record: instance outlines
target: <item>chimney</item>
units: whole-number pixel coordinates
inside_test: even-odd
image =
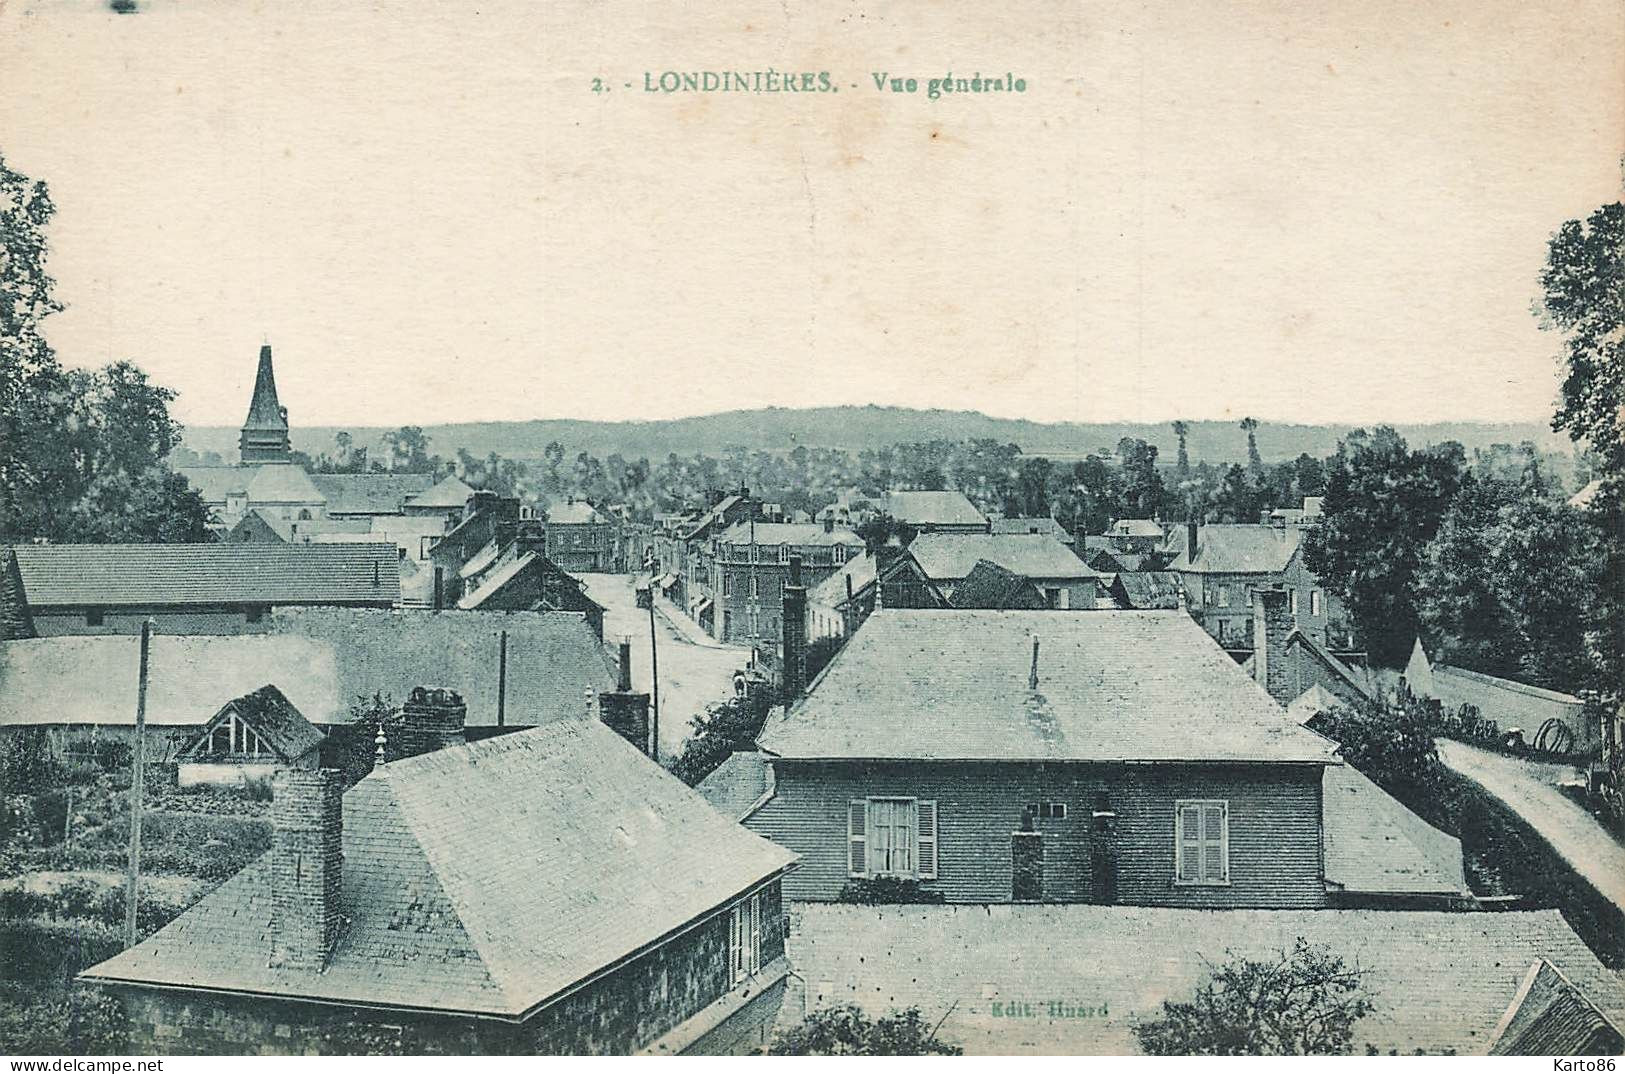
[[[603,692],[597,699],[600,721],[647,755],[652,749],[650,741],[650,694],[633,692],[631,682],[632,643],[629,636],[623,636],[620,641],[616,690]]]
[[[517,552],[522,555],[533,552],[542,555],[545,551],[545,543],[546,531],[545,523],[534,521],[528,521],[519,524],[515,533],[514,540],[517,545]]]
[[[1287,640],[1292,630],[1292,620],[1288,605],[1288,595],[1284,588],[1260,588],[1252,591],[1252,627],[1254,678],[1279,703],[1284,706],[1290,703],[1295,697],[1286,655]]]
[[[1199,544],[1199,522],[1193,518],[1187,521],[1186,528],[1187,539],[1186,548],[1187,560],[1194,563],[1197,555]]]
[[[632,644],[629,636],[623,636],[620,641],[619,649],[617,692],[631,692],[631,662]]]
[[[443,567],[436,566],[433,571],[433,610],[438,611],[444,610],[445,604],[445,572]]]
[[[834,527],[834,520],[833,515],[827,514],[823,520],[823,528],[825,534],[832,534]]]
[[[324,971],[338,939],[342,921],[342,787],[338,772],[329,769],[305,770],[282,768],[273,777],[271,873],[271,967]]]
[[[802,557],[793,553],[789,559],[788,574],[783,596],[782,625],[783,672],[781,685],[784,698],[788,701],[798,696],[806,685],[807,650],[806,609],[807,592],[802,583]]]
[[[1032,651],[1031,666],[1029,678],[1029,690],[1037,691],[1039,687],[1039,660],[1040,638],[1035,635],[1032,640]]]
[[[843,608],[842,621],[842,635],[849,638],[856,628],[857,614],[854,598],[854,588],[853,577],[851,573],[845,573],[846,602]]]
[[[401,711],[401,729],[395,744],[395,756],[400,758],[416,756],[451,746],[462,745],[465,741],[466,704],[456,690],[437,687],[420,686],[412,689]]]

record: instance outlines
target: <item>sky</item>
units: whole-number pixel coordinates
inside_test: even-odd
[[[273,344],[280,392],[295,425],[386,425],[537,418],[656,419],[750,407],[885,404],[1073,421],[1257,418],[1310,423],[1546,420],[1557,393],[1559,342],[1533,315],[1547,238],[1560,223],[1620,197],[1625,143],[1625,7],[1609,0],[1313,3],[760,3],[182,3],[148,0],[128,16],[89,0],[0,0],[0,154],[53,192],[50,267],[67,310],[46,322],[59,356],[76,366],[129,357],[181,394],[174,411],[187,424],[237,425],[245,414],[259,345]],[[836,94],[645,93],[645,71],[830,71]],[[924,81],[945,74],[1014,73],[1026,91],[928,98]],[[875,72],[921,80],[914,94],[876,91]]]

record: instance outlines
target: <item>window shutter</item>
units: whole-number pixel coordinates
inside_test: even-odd
[[[1177,820],[1179,829],[1178,842],[1178,880],[1183,881],[1196,881],[1200,879],[1199,866],[1201,819],[1202,810],[1199,806],[1189,805],[1180,808]]]
[[[917,850],[916,859],[919,879],[931,880],[936,878],[938,865],[937,804],[936,800],[924,800],[917,803],[917,818],[916,822],[917,842]]]
[[[849,875],[855,877],[864,875],[867,871],[866,848],[866,821],[867,801],[863,799],[852,799],[849,805]]]
[[[1203,806],[1203,842],[1202,880],[1210,882],[1219,882],[1226,879],[1226,869],[1224,839],[1225,825],[1224,806],[1217,804]]]

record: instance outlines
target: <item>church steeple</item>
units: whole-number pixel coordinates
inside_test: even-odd
[[[266,345],[261,347],[254,391],[248,415],[240,434],[241,462],[246,465],[273,463],[292,463],[292,457],[286,409],[279,404],[274,377],[271,346]]]

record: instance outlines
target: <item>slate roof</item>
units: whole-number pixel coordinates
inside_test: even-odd
[[[1123,571],[1116,576],[1114,587],[1120,587],[1131,608],[1137,609],[1178,608],[1182,606],[1183,586],[1178,573],[1169,571]]]
[[[1092,611],[1086,613],[879,610],[856,632],[800,701],[766,724],[759,747],[784,757],[842,759],[1330,762],[1334,745],[1328,740],[1291,722],[1264,690],[1241,670],[1188,615],[1180,611]],[[1038,690],[1028,688],[1035,637],[1040,639]]]
[[[713,524],[721,521],[729,510],[742,501],[743,497],[735,493],[725,497],[703,513],[681,533],[684,539],[698,537]]]
[[[928,1025],[944,1019],[938,1035],[974,1054],[1137,1054],[1132,1022],[1157,1013],[1163,1000],[1187,1001],[1214,965],[1234,954],[1264,959],[1292,946],[1297,938],[1329,946],[1364,972],[1374,1011],[1355,1023],[1351,1050],[1358,1055],[1370,1044],[1381,1051],[1484,1054],[1529,965],[1546,957],[1617,1023],[1625,1011],[1625,988],[1570,929],[1558,911],[1471,913],[1376,910],[1198,910],[1086,905],[896,906],[884,907],[802,903],[795,908],[788,953],[798,976],[806,982],[808,1010],[855,1002],[876,1017],[917,1004]],[[1053,1000],[1074,1009],[1053,1018],[1047,1005]],[[1033,1004],[1029,1011],[1004,1013],[1011,1002]]]
[[[1328,885],[1351,894],[1436,895],[1469,896],[1460,841],[1430,825],[1347,763],[1326,767],[1323,777],[1324,874]]]
[[[520,1018],[572,986],[694,920],[703,918],[794,864],[795,856],[730,821],[600,723],[582,718],[382,765],[345,796],[343,892],[350,924],[323,972],[268,967],[270,917],[268,859],[264,856],[147,941],[84,972],[88,979]]]
[[[454,475],[449,474],[433,486],[410,497],[407,502],[414,507],[438,509],[443,508],[463,508],[474,492],[473,488]]]
[[[256,379],[249,411],[244,424],[244,429],[285,431],[289,428],[285,412],[279,403],[275,382],[271,347],[265,344],[260,350],[256,374]]]
[[[527,552],[516,557],[493,570],[484,578],[476,589],[463,595],[458,602],[458,608],[465,610],[477,609],[499,592],[532,564],[540,558],[539,553]]]
[[[608,524],[608,520],[589,503],[584,501],[564,501],[548,505],[546,510],[547,522],[551,524],[572,525],[595,524]]]
[[[948,581],[966,578],[979,561],[987,560],[1022,577],[1037,579],[1098,579],[1100,574],[1081,560],[1071,549],[1050,536],[1023,534],[926,533],[920,535],[908,546],[907,554],[913,557],[927,577],[935,581]]]
[[[1185,573],[1276,573],[1284,571],[1298,548],[1302,538],[1302,531],[1296,528],[1251,524],[1205,524],[1200,527],[1196,560],[1192,564],[1185,547],[1187,534],[1184,527],[1176,528],[1167,547],[1176,554],[1167,569]]]
[[[846,578],[851,577],[854,596],[875,582],[877,567],[877,558],[866,553],[850,559],[837,570],[810,590],[808,596],[809,603],[832,607],[842,604],[846,599]]]
[[[409,498],[430,488],[433,476],[425,474],[365,473],[361,474],[313,474],[310,479],[326,499],[328,512],[334,514],[399,514]]]
[[[450,611],[309,608],[276,610],[265,618],[270,634],[155,636],[151,646],[147,720],[155,725],[199,726],[230,700],[272,682],[312,723],[346,723],[355,697],[384,693],[399,703],[415,685],[434,684],[456,688],[466,699],[469,727],[496,724],[500,630],[509,633],[506,717],[510,725],[575,717],[586,709],[586,692],[612,690],[616,679],[613,661],[581,614],[568,612],[477,613]],[[55,636],[0,644],[0,726],[47,724],[128,726],[134,720],[139,644],[137,636]]]
[[[979,560],[966,577],[954,588],[951,604],[954,608],[999,610],[1038,609],[1046,607],[1045,600],[1032,581],[987,560]]]
[[[177,472],[184,476],[207,504],[223,504],[231,493],[246,493],[250,482],[260,469],[256,466],[215,465],[211,466],[189,466],[177,468]]]
[[[881,496],[881,511],[897,520],[917,526],[942,525],[987,525],[987,519],[962,493],[950,491],[892,491]]]
[[[284,463],[260,465],[248,483],[247,496],[250,504],[319,504],[324,502],[325,497],[313,482],[310,475],[300,466]]]
[[[393,543],[325,545],[254,543],[217,543],[209,544],[98,544],[17,546],[16,555],[28,601],[35,608],[58,606],[194,605],[227,603],[262,604],[387,604],[399,601],[398,553]]]
[[[206,741],[214,726],[233,713],[256,732],[264,743],[274,751],[282,761],[292,763],[320,746],[325,736],[271,683],[259,689],[227,702],[182,751],[182,756]]]
[[[1515,1001],[1504,1016],[1489,1054],[1496,1055],[1549,1056],[1618,1055],[1624,1042],[1617,1025],[1559,970],[1543,957],[1531,966]]]
[[[1048,515],[1039,517],[1011,517],[990,519],[991,530],[992,534],[1027,534],[1034,533],[1047,535],[1064,542],[1068,539],[1068,534],[1058,521]]]
[[[786,544],[794,546],[822,546],[845,545],[849,547],[863,547],[865,541],[850,529],[836,527],[827,533],[821,523],[775,523],[755,522],[754,527],[755,544],[763,546],[774,546]],[[748,522],[737,522],[719,535],[718,540],[721,544],[750,545],[752,538],[752,525]]]
[[[1300,724],[1306,724],[1319,714],[1344,706],[1343,702],[1324,688],[1320,683],[1316,682],[1286,706],[1288,715]],[[1248,665],[1252,662],[1249,656]]]
[[[768,755],[758,751],[734,752],[695,788],[705,800],[731,820],[742,821],[766,796],[775,785]]]

